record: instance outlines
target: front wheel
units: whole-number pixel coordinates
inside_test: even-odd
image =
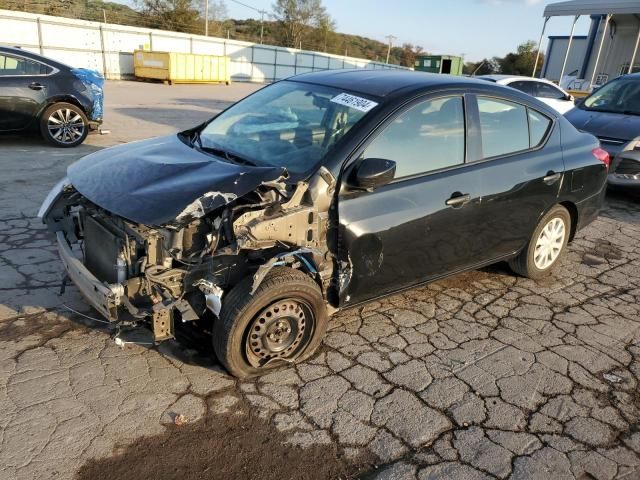
[[[327,311],[320,288],[312,278],[300,271],[286,267],[275,267],[269,272],[255,292],[251,294],[252,278],[248,277],[232,289],[224,299],[219,319],[213,322],[213,346],[218,359],[230,373],[239,378],[259,376],[281,366],[301,361],[312,355],[319,345],[326,330],[328,321]]]
[[[65,148],[74,147],[81,144],[87,136],[89,128],[88,120],[84,112],[78,106],[65,102],[50,105],[42,114],[40,120],[40,130],[41,134],[46,141],[55,146]]]
[[[556,205],[541,219],[525,249],[516,257],[508,262],[513,271],[523,276],[534,279],[542,278],[550,273],[565,249],[569,239],[571,224],[571,218],[567,209],[560,205]]]

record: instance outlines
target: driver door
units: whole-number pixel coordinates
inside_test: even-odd
[[[474,220],[479,203],[480,187],[474,175],[465,166],[466,140],[465,99],[462,94],[432,98],[414,103],[392,118],[363,149],[356,162],[369,158],[382,158],[396,162],[395,178],[389,183],[371,191],[353,190],[343,183],[338,201],[339,223],[339,253],[342,267],[339,275],[340,304],[346,306],[403,289],[463,268],[472,263]],[[463,201],[454,200],[463,195]]]

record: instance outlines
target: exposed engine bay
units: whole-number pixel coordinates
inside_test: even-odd
[[[242,196],[231,193],[207,192],[182,209],[174,220],[160,226],[151,226],[129,220],[97,205],[81,194],[69,180],[63,181],[57,195],[42,215],[49,228],[56,234],[61,256],[69,276],[92,305],[111,321],[121,325],[145,324],[150,327],[157,342],[174,337],[174,322],[189,322],[220,314],[225,294],[244,277],[252,276],[254,290],[274,265],[288,265],[303,271],[313,277],[324,293],[329,310],[334,312],[337,300],[331,289],[335,261],[327,243],[330,226],[329,216],[336,180],[328,170],[322,167],[310,180],[287,184],[280,179],[261,182],[257,188]]]

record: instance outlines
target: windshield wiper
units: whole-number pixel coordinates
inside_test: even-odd
[[[198,133],[197,139],[198,145],[198,149],[204,152],[213,154],[224,158],[230,162],[243,164],[251,166],[256,166],[255,163],[236,153],[227,149],[225,149],[217,145],[205,146],[202,145],[199,134]]]
[[[197,144],[198,147],[202,148],[202,145],[200,137],[200,132],[198,131],[194,131],[191,136],[188,137],[189,141],[189,145],[192,149]]]

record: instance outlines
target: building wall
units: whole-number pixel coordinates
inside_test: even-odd
[[[20,12],[0,10],[0,44],[19,46],[27,50],[39,53],[75,67],[89,68],[102,72],[106,78],[117,79],[133,77],[133,50],[145,48],[160,51],[229,56],[231,60],[231,81],[265,82],[274,81],[296,74],[320,70],[346,68],[382,69],[403,67],[363,59],[233,40],[174,32],[93,22]]]
[[[619,15],[613,17],[609,24],[606,34],[596,72],[596,78],[601,75],[601,79],[610,80],[626,72],[633,53],[640,25],[640,21],[634,15]],[[585,78],[589,81],[593,73],[599,45],[602,38],[605,23],[604,18],[601,23],[596,37],[592,54],[590,58]],[[636,58],[635,65],[640,65],[640,54]],[[613,38],[611,35],[613,31]]]
[[[568,38],[562,37],[549,37],[549,42],[545,59],[542,69],[542,77],[554,81],[559,82],[563,64],[568,45]],[[587,48],[587,37],[580,36],[574,38],[572,42],[564,74],[568,75],[577,70],[579,72],[582,66]]]

